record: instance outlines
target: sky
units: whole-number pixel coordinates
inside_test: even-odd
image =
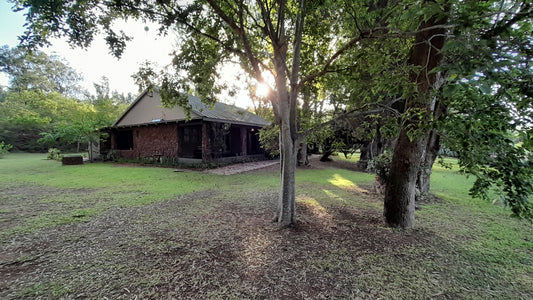
[[[95,38],[89,49],[72,48],[63,40],[53,40],[51,46],[41,49],[49,55],[54,54],[66,60],[70,66],[83,76],[84,80],[81,85],[90,92],[94,93],[93,83],[99,82],[103,75],[109,79],[110,88],[124,94],[131,93],[135,95],[139,92],[131,77],[138,69],[141,63],[147,60],[156,63],[160,68],[168,65],[171,61],[170,55],[176,43],[176,36],[172,35],[162,36],[157,36],[157,25],[147,24],[140,22],[122,22],[121,26],[128,35],[133,36],[133,40],[128,43],[121,59],[116,58],[110,54],[107,46],[102,36]],[[0,45],[8,45],[14,48],[18,43],[18,36],[24,32],[25,17],[23,12],[16,13],[11,10],[12,4],[4,0],[0,0]],[[245,91],[241,91],[232,99],[225,97],[224,101],[243,107],[252,106]],[[0,73],[0,85],[8,85],[7,77]],[[235,67],[225,67],[228,73],[226,77],[231,77]]]

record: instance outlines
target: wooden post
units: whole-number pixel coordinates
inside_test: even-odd
[[[211,161],[211,150],[209,136],[206,122],[203,122],[202,125],[202,160],[208,162],[206,161]]]
[[[243,155],[247,155],[247,128],[243,127],[240,128],[241,144],[241,154]]]

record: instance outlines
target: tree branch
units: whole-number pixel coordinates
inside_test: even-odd
[[[361,40],[369,37],[368,32],[364,32],[366,33],[361,33],[358,37],[354,38],[351,40],[340,49],[332,56],[330,58],[324,66],[319,72],[310,75],[301,80],[302,81],[298,84],[298,88],[301,89],[305,83],[310,82],[319,77],[322,76],[328,72],[328,69],[335,60],[345,52],[354,46]]]
[[[297,143],[300,143],[311,133],[329,126],[346,119],[351,118],[373,114],[386,112],[390,112],[397,116],[401,116],[401,113],[395,109],[391,107],[393,104],[403,99],[401,97],[395,99],[391,101],[386,104],[377,103],[369,104],[364,105],[358,108],[342,114],[337,115],[332,119],[326,122],[319,124],[300,133]],[[369,110],[364,110],[371,106],[376,106],[380,108]]]

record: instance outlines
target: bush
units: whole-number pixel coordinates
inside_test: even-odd
[[[280,154],[279,141],[279,127],[276,125],[269,125],[259,130],[259,137],[262,148],[272,157],[276,157]]]
[[[114,150],[110,150],[110,151],[102,155],[102,160],[105,161],[113,161],[117,162],[119,160],[119,156],[117,152]]]
[[[12,145],[8,144],[6,144],[2,141],[1,143],[0,141],[0,158],[1,158],[6,154],[12,149]]]
[[[389,178],[390,167],[392,159],[392,155],[393,155],[392,151],[386,151],[380,155],[376,157],[372,160],[368,162],[367,171],[376,173],[379,178],[385,182],[387,182],[388,176]]]
[[[55,148],[51,148],[47,150],[49,151],[48,152],[47,159],[60,161],[62,157],[61,152],[59,149]]]

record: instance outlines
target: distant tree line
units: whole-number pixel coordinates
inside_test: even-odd
[[[3,45],[0,49],[0,71],[9,77],[9,85],[0,88],[0,141],[12,146],[14,151],[45,152],[50,148],[58,148],[64,150],[75,151],[86,150],[89,142],[98,142],[101,137],[97,130],[102,127],[109,126],[122,113],[132,100],[132,95],[124,95],[110,89],[108,79],[104,76],[101,81],[94,84],[96,93],[92,94],[82,89],[79,84],[83,78],[62,59],[54,55],[50,56],[41,51],[29,51],[22,48],[11,48]]]

